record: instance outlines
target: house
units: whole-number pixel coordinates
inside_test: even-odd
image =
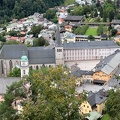
[[[67,43],[71,42],[75,42],[75,34],[74,34],[70,32],[66,32],[62,34],[61,35],[61,40],[63,44],[66,40]]]
[[[92,83],[93,79],[93,71],[90,71],[80,70],[80,68],[75,65],[72,65],[71,68],[71,74],[75,77],[76,81],[76,86],[79,86],[83,83],[87,83],[85,82],[89,83]]]
[[[103,59],[96,65],[94,74],[93,75],[93,83],[98,84],[104,84],[108,82],[116,73],[120,68],[119,69],[120,63],[120,50],[115,51],[113,54],[112,54],[107,57],[106,57]]]
[[[120,25],[120,20],[116,19],[115,19],[111,21],[111,25],[113,26],[118,25]]]
[[[58,19],[58,23],[61,24],[65,21],[64,20],[67,16],[67,14],[62,12],[62,13],[59,14]]]
[[[87,96],[87,100],[82,103],[79,109],[80,109],[80,113],[83,114],[87,114],[91,112],[96,111],[101,114],[103,113],[105,105],[105,101],[107,100],[108,95],[107,91],[106,91],[103,89],[99,90],[98,92],[92,93],[94,92],[89,92]]]
[[[86,35],[76,35],[76,39],[75,37],[76,41],[88,41],[88,36]],[[101,41],[101,36],[94,36],[95,40],[97,41]]]
[[[72,28],[74,28],[70,25],[65,25],[64,27],[66,31],[71,32],[72,32]]]
[[[64,22],[83,22],[84,20],[84,16],[72,16],[68,15],[64,20],[66,21]]]

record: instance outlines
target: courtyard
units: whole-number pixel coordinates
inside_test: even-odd
[[[95,60],[89,61],[91,60],[87,61],[83,61],[69,62],[65,62],[65,66],[66,64],[70,69],[71,66],[76,64],[81,70],[93,70],[96,65],[97,64],[101,61],[99,60]]]

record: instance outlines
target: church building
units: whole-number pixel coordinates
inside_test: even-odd
[[[54,46],[40,47],[27,47],[23,44],[15,45],[3,45],[0,51],[0,77],[7,77],[8,73],[16,66],[21,68],[22,69],[21,74],[22,76],[29,73],[29,69],[28,68],[34,69],[38,69],[42,66],[47,66],[64,65],[65,63],[66,62],[71,61],[73,62],[87,60],[98,60],[103,59],[107,56],[108,56],[118,49],[120,49],[120,47],[113,41],[87,41],[75,42],[71,42],[69,43],[65,42],[62,44],[60,37],[60,33],[58,28],[57,27],[56,34],[56,42]]]

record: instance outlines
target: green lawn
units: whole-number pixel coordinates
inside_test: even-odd
[[[75,0],[65,0],[64,3],[64,5],[68,5],[76,3],[75,2]]]
[[[102,118],[101,120],[111,120],[108,114],[105,114]]]
[[[86,35],[90,35],[97,36],[97,28],[95,28],[89,27],[85,34]]]

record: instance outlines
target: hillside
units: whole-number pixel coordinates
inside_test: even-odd
[[[47,9],[61,4],[64,3],[64,0],[0,0],[0,24],[5,23],[3,22],[7,22],[14,18],[20,19],[21,18],[31,15],[36,12],[42,13],[46,11]]]

